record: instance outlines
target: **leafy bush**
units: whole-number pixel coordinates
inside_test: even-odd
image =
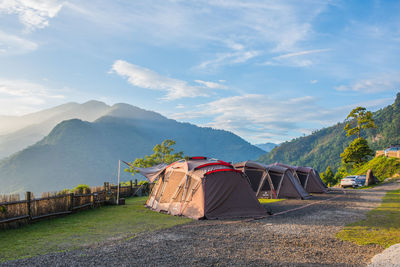
[[[0,214],[6,214],[7,212],[7,207],[5,206],[0,206]]]
[[[130,181],[125,181],[127,182],[120,182],[120,186],[130,186]]]
[[[80,184],[74,188],[73,191],[74,193],[79,194],[87,194],[91,193],[91,190],[89,185],[84,184]]]
[[[321,178],[326,185],[331,186],[335,185],[337,182],[336,178],[335,180],[335,175],[332,170],[330,166],[328,166],[324,173],[321,173]]]
[[[138,184],[139,186],[148,184],[150,183],[146,180],[142,180],[144,181],[140,181]]]
[[[69,189],[64,189],[58,192],[57,193],[56,195],[64,195],[72,193],[71,192],[71,190]]]
[[[349,170],[344,166],[340,166],[342,167],[339,167],[334,177],[334,180],[338,182],[343,178],[349,175]]]

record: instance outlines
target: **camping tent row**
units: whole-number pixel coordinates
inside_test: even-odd
[[[277,163],[270,165],[266,165],[252,161],[247,161],[235,164],[234,165],[235,168],[245,173],[248,177],[252,188],[258,198],[297,198],[306,199],[310,198],[309,193],[326,193],[326,186],[320,178],[318,172],[311,168],[307,167],[295,167]]]
[[[251,187],[247,177],[242,171],[236,169],[230,164],[221,160],[211,159],[204,157],[193,157],[188,160],[181,160],[168,165],[163,164],[148,168],[136,168],[140,173],[148,178],[150,182],[156,182],[145,205],[155,211],[164,212],[173,215],[183,215],[190,218],[199,219],[203,218],[212,219],[239,218],[254,218],[267,216],[267,212],[259,202]]]
[[[292,166],[280,163],[276,163],[273,165],[276,165],[284,167],[291,169],[294,174],[295,175],[296,175],[301,184],[306,191],[310,193],[326,193],[327,191],[327,187],[320,177],[318,171],[310,167]]]

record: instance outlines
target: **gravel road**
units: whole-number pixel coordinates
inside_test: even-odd
[[[374,245],[360,247],[352,243],[339,240],[335,238],[335,234],[346,224],[364,218],[367,211],[377,206],[387,191],[400,188],[399,183],[391,183],[368,190],[334,189],[328,194],[320,195],[314,194],[312,200],[290,200],[269,204],[268,207],[275,215],[259,220],[223,221],[195,221],[189,224],[176,226],[169,229],[148,233],[141,234],[132,239],[125,241],[116,241],[103,246],[61,253],[54,253],[5,263],[0,266],[41,266],[45,265],[58,266],[134,265],[145,266],[227,266],[366,266],[374,255],[382,251],[381,247]]]

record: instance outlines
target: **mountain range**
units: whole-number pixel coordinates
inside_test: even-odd
[[[269,152],[274,148],[278,146],[277,144],[268,142],[268,143],[259,144],[255,144],[255,146],[256,146],[265,151],[265,152]]]
[[[104,103],[97,101],[90,101],[83,104],[73,103],[67,103],[59,106],[23,116],[0,116],[0,160],[37,142],[47,135],[56,125],[62,121],[76,118],[88,121],[93,121],[109,112],[110,107]]]
[[[315,132],[310,135],[304,137],[300,137],[281,144],[270,152],[260,157],[258,161],[268,164],[276,162],[283,162],[288,164],[304,166],[311,166],[315,168],[319,171],[325,171],[328,165],[337,170],[341,163],[340,154],[354,138],[346,136],[344,129],[346,122],[341,122],[333,126],[322,129]],[[400,144],[400,93],[398,93],[394,103],[373,113],[373,118],[377,127],[378,128],[362,130],[362,136],[367,140],[372,150],[381,150],[391,145]]]
[[[37,193],[70,188],[79,184],[100,185],[106,181],[115,182],[118,160],[132,161],[136,158],[151,154],[153,146],[168,138],[176,141],[175,151],[183,151],[185,155],[194,156],[199,155],[218,158],[227,161],[240,161],[257,158],[266,152],[236,135],[227,131],[198,126],[169,119],[155,112],[145,110],[126,104],[117,104],[110,106],[94,100],[83,104],[70,104],[50,110],[51,115],[46,114],[47,118],[29,126],[25,127],[16,124],[12,125],[14,132],[27,131],[27,127],[40,128],[50,127],[52,121],[56,121],[55,117],[72,116],[70,111],[74,110],[78,115],[86,114],[86,119],[95,121],[85,121],[81,119],[75,119],[65,120],[57,124],[50,133],[34,144],[0,161],[0,193],[31,191]],[[52,111],[61,109],[69,111],[58,113]],[[46,131],[36,131],[38,137]]]
[[[294,165],[311,166],[322,172],[330,165],[334,170],[340,166],[340,154],[354,138],[347,137],[344,130],[345,122],[319,130],[308,136],[297,138],[279,145],[268,143],[254,146],[231,132],[198,126],[169,119],[155,112],[145,110],[126,104],[117,104],[110,106],[98,101],[90,101],[82,104],[70,103],[20,117],[0,116],[1,129],[0,150],[6,158],[0,161],[0,193],[21,192],[25,191],[42,192],[69,188],[82,183],[93,185],[98,185],[106,181],[115,181],[118,160],[132,161],[136,158],[151,154],[154,145],[166,139],[172,139],[176,141],[175,151],[182,151],[189,156],[202,155],[235,162],[252,159],[265,163],[281,162]],[[365,130],[362,135],[366,138],[373,150],[382,149],[392,144],[400,144],[400,92],[394,103],[373,113],[373,117],[378,128]],[[9,155],[20,148],[13,145],[13,141],[23,150]],[[275,146],[268,154],[264,152]]]

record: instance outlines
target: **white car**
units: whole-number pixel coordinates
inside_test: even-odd
[[[357,180],[358,176],[354,175],[352,176],[348,176],[342,179],[340,183],[340,186],[344,188],[345,187],[352,187],[354,188],[359,186],[359,183],[358,185]]]

